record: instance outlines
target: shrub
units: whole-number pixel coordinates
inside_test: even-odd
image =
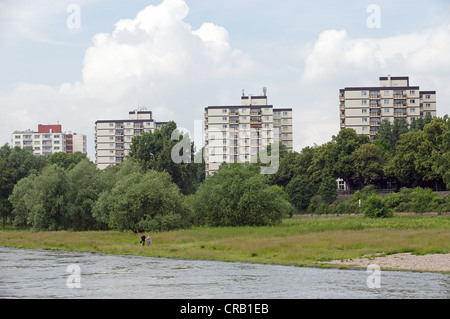
[[[274,224],[280,222],[283,217],[292,214],[293,208],[286,198],[287,196],[280,186],[270,186],[265,176],[260,174],[252,165],[244,166],[240,164],[227,164],[221,166],[219,170],[211,176],[207,178],[199,188],[191,201],[192,209],[196,212],[193,216],[201,216],[203,224],[214,227],[219,226],[240,226],[249,225],[260,226]]]
[[[366,217],[380,217],[384,218],[385,217],[389,217],[393,216],[393,210],[385,206],[383,199],[377,194],[370,194],[362,203],[362,211]]]

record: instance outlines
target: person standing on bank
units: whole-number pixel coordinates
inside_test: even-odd
[[[140,242],[140,244],[141,242],[143,247],[145,245],[146,235],[143,233],[140,238],[141,238]]]
[[[150,235],[147,237],[147,246],[150,246],[152,242]]]

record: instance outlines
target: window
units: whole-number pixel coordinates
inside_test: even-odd
[[[431,107],[431,104],[430,103],[426,103],[425,105],[427,108]]]
[[[227,113],[227,109],[222,109],[222,113]]]
[[[22,137],[20,135],[16,135],[15,137],[16,139],[20,139]]]
[[[223,122],[224,121],[227,121],[227,117],[222,117]]]
[[[416,111],[416,109],[415,108],[411,108],[410,111],[410,112],[415,113]]]
[[[366,105],[367,104],[367,100],[363,100],[361,101],[362,105]]]
[[[391,95],[390,94],[390,91],[386,90],[385,92],[384,90],[384,95],[387,96]]]
[[[366,118],[362,118],[362,122],[365,123],[369,120]]]
[[[288,112],[284,111],[283,114],[285,116],[289,115],[288,114]]]
[[[415,90],[411,90],[410,93],[410,95],[415,95]]]
[[[385,114],[386,113],[390,113],[390,109],[384,109]]]
[[[431,99],[431,95],[427,95],[429,94],[425,95],[426,100],[427,99]]]
[[[367,91],[361,91],[361,95],[364,96],[368,95],[367,94]]]
[[[225,123],[223,126],[222,124],[222,128],[227,128],[227,125]]]
[[[384,100],[384,104],[387,105],[391,104],[390,103],[390,100]]]
[[[109,123],[109,126],[112,127],[114,126],[114,123]]]
[[[367,127],[365,125],[363,128],[362,126],[362,131],[367,131]]]
[[[415,104],[415,100],[414,99],[410,99],[410,103]]]

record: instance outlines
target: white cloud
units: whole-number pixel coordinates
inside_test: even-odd
[[[183,21],[189,10],[184,0],[165,0],[160,5],[147,7],[138,13],[135,19],[120,20],[116,24],[113,32],[97,34],[92,39],[93,45],[86,50],[82,72],[82,81],[74,83],[65,83],[57,87],[29,84],[18,84],[12,92],[0,95],[0,103],[10,110],[1,120],[0,135],[10,137],[13,130],[32,129],[39,123],[56,122],[58,118],[64,129],[77,131],[88,135],[90,158],[94,156],[93,146],[94,124],[96,120],[128,118],[128,111],[135,109],[138,103],[153,111],[154,118],[158,121],[175,120],[181,127],[193,127],[194,121],[203,119],[204,107],[211,104],[231,103],[220,99],[229,94],[236,82],[248,82],[258,72],[259,66],[246,54],[231,47],[227,30],[212,23],[205,23],[197,30],[192,30],[191,26]],[[233,100],[239,101],[238,90]]]
[[[256,62],[250,54],[232,46],[228,29],[207,21],[195,30],[185,20],[190,10],[184,0],[164,0],[161,4],[148,6],[139,12],[134,19],[124,19],[117,22],[112,32],[95,34],[92,39],[92,44],[85,52],[81,81],[52,87],[39,84],[21,83],[8,91],[0,92],[0,106],[2,113],[0,128],[1,144],[10,141],[13,130],[36,129],[37,124],[55,123],[58,119],[65,129],[88,135],[89,155],[94,160],[94,124],[96,120],[127,118],[128,112],[140,105],[152,110],[156,121],[175,120],[181,127],[192,128],[194,120],[203,119],[204,107],[211,105],[239,104],[240,89],[245,89],[247,93],[256,87],[268,86],[270,103],[278,107],[292,107],[294,111],[294,148],[299,151],[302,147],[327,142],[339,129],[338,89],[348,86],[377,86],[379,76],[394,75],[409,75],[411,85],[418,85],[424,90],[437,90],[439,116],[450,113],[450,44],[449,25],[424,31],[378,39],[372,38],[352,38],[345,30],[326,30],[320,33],[314,43],[292,44],[297,49],[277,48],[272,42],[254,49],[269,62],[263,65]],[[14,11],[25,36],[37,23],[34,17],[27,23],[33,5],[22,12],[8,0],[6,8]],[[65,18],[66,1],[55,10],[48,0],[36,15],[42,19],[62,10]],[[7,15],[10,22],[15,17]]]

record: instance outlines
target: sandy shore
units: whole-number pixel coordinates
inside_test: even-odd
[[[348,265],[366,268],[368,265],[373,264],[378,265],[382,269],[417,271],[434,272],[450,272],[450,254],[430,254],[417,256],[410,253],[400,253],[379,257],[363,258],[344,260],[336,260],[322,263],[340,265]]]

